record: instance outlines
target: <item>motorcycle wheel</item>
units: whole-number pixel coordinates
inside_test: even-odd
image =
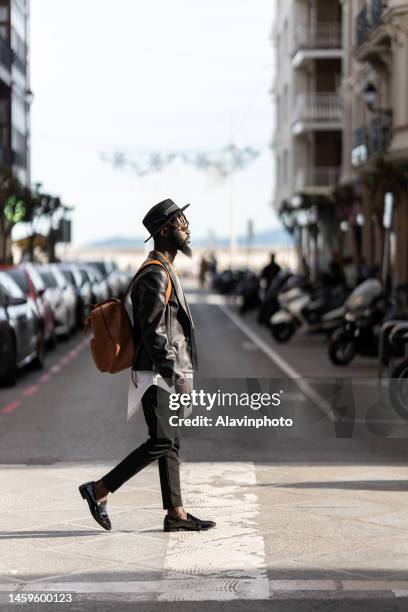
[[[289,341],[292,337],[295,332],[295,327],[293,323],[281,323],[279,324],[271,325],[270,330],[274,339],[280,343],[285,343]]]
[[[392,405],[395,410],[404,420],[408,421],[408,381],[406,380],[408,377],[408,360],[406,360],[396,367],[391,376],[389,384],[389,397]]]
[[[331,362],[337,366],[344,366],[349,364],[355,356],[357,348],[356,345],[356,341],[347,334],[343,333],[337,335],[331,339],[328,350],[328,355]]]

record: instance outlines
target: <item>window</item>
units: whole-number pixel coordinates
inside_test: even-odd
[[[40,271],[40,275],[44,283],[47,288],[57,288],[58,286],[55,278],[51,272]]]
[[[7,273],[19,287],[26,297],[30,293],[29,286],[27,277],[24,271],[19,269],[11,269],[6,271]]]
[[[10,276],[4,272],[0,272],[0,283],[5,291],[10,297],[18,299],[24,298],[24,294],[20,288]]]
[[[81,268],[82,269],[79,269],[81,275],[82,281],[82,283],[89,283],[90,281],[90,279],[88,275],[87,271]]]
[[[24,268],[26,269],[30,277],[30,279],[35,288],[36,292],[41,291],[45,289],[45,285],[40,275],[33,265],[31,264]]]
[[[67,281],[68,281],[68,283],[75,287],[76,285],[75,278],[73,274],[70,270],[63,269],[62,272],[62,273]]]

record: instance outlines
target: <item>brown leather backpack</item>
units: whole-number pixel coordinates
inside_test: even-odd
[[[97,305],[89,305],[92,311],[84,323],[84,335],[92,324],[93,335],[91,342],[91,353],[96,366],[101,372],[117,373],[132,366],[137,354],[138,347],[135,346],[132,325],[125,306],[125,300],[138,274],[145,266],[153,264],[159,265],[165,269],[168,275],[168,284],[166,290],[165,300],[166,306],[170,298],[171,290],[171,278],[166,268],[160,260],[151,259],[144,262],[129,284],[122,299],[111,298]]]

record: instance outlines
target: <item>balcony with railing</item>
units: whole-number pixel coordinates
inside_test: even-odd
[[[357,16],[355,25],[356,29],[356,56],[361,61],[368,61],[389,50],[389,33],[384,23],[384,13],[388,4],[388,0],[371,0],[370,5],[365,7]]]
[[[342,53],[342,27],[340,22],[322,22],[314,25],[300,25],[296,28],[295,32],[293,48],[293,65],[299,67],[311,60],[317,59],[340,58]]]
[[[376,155],[383,155],[388,149],[390,145],[392,136],[392,129],[391,120],[385,116],[378,116],[371,121],[367,126],[361,126],[355,130],[354,137],[354,147],[352,153],[352,162],[354,166],[360,166]]]
[[[12,57],[11,54],[11,50],[9,45],[5,39],[1,36],[0,37],[0,62],[3,66],[9,70],[10,70],[11,66]]]
[[[294,134],[300,134],[306,131],[313,130],[339,130],[342,126],[343,111],[342,100],[337,93],[323,93],[299,94],[296,100],[295,110],[293,115],[292,130]]]
[[[9,87],[11,83],[11,72],[12,56],[10,47],[7,41],[0,35],[0,79]]]
[[[296,175],[296,191],[308,193],[325,194],[331,191],[339,181],[341,173],[341,167],[332,166],[315,167],[312,166],[299,169]]]

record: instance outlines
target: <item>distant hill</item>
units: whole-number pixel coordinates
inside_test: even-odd
[[[86,246],[97,247],[123,247],[121,248],[130,247],[132,248],[141,247],[144,245],[144,239],[136,237],[130,237],[117,236],[91,242]]]
[[[291,243],[291,238],[284,228],[274,228],[254,235],[252,244],[258,246],[285,246]],[[142,248],[144,245],[144,238],[138,237],[115,236],[100,240],[91,242],[86,246],[101,248]],[[214,240],[216,246],[217,245],[221,247],[228,246],[229,242],[228,236]],[[194,239],[192,246],[207,246],[209,239]],[[238,245],[243,246],[247,245],[247,240],[246,236],[238,236],[237,241]]]

